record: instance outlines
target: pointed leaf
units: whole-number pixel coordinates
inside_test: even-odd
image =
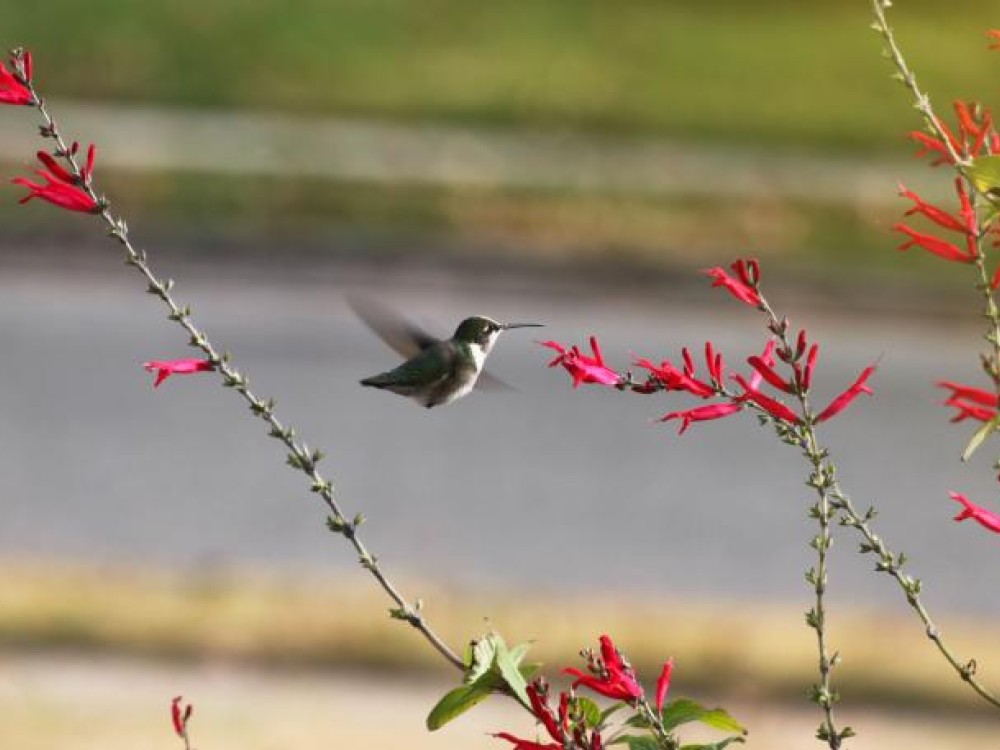
[[[531,646],[531,643],[521,643],[509,650],[510,657],[514,664],[520,665]]]
[[[470,685],[481,677],[492,667],[496,650],[495,641],[492,634],[488,634],[471,644],[471,663],[467,672],[465,682]]]
[[[512,652],[507,650],[505,645],[497,636],[497,641],[494,662],[503,680],[523,706],[531,711],[531,704],[526,690],[527,682],[512,657]]]
[[[745,733],[745,728],[722,708],[707,709],[691,699],[685,698],[680,698],[668,703],[660,714],[665,729],[669,731],[683,724],[696,721],[717,729]]]
[[[991,155],[975,159],[967,172],[977,190],[991,197],[997,197],[1000,193],[1000,155]]]
[[[627,744],[630,750],[660,750],[655,738],[648,736],[644,736],[624,735],[614,739],[609,744]]]
[[[626,705],[624,702],[619,701],[609,706],[601,712],[599,724],[603,724],[616,712]]]
[[[968,461],[971,456],[980,446],[990,434],[1000,429],[1000,413],[999,413],[980,427],[970,440],[962,455],[962,461]]]
[[[601,724],[603,717],[600,707],[595,701],[583,696],[577,696],[576,700],[576,704],[579,709],[585,724],[588,728],[595,728]]]
[[[463,685],[450,691],[436,704],[427,717],[426,721],[427,729],[434,732],[487,698],[494,691],[487,682],[482,681],[467,685]]]
[[[519,664],[517,668],[526,682],[530,682],[538,673],[542,669],[543,663],[535,662],[524,664]]]

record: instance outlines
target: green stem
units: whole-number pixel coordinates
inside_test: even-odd
[[[443,658],[460,671],[464,671],[464,663],[427,622],[417,607],[406,599],[379,565],[377,559],[367,548],[357,531],[364,518],[359,515],[349,521],[334,494],[332,483],[323,477],[315,466],[323,456],[319,451],[310,451],[307,445],[295,439],[295,430],[284,425],[275,414],[273,400],[258,397],[249,389],[249,380],[232,365],[229,356],[218,352],[205,333],[194,324],[189,307],[179,305],[171,294],[172,280],[163,281],[156,276],[147,262],[146,253],[134,247],[129,237],[127,223],[113,215],[88,181],[83,187],[101,208],[100,215],[110,229],[109,234],[119,242],[126,254],[126,263],[136,269],[148,283],[148,292],[161,300],[169,310],[168,318],[178,324],[190,336],[189,345],[198,349],[210,360],[222,378],[223,384],[241,395],[252,413],[268,424],[270,436],[280,441],[289,452],[288,463],[306,475],[311,483],[311,491],[318,495],[332,515],[328,521],[329,528],[345,537],[357,553],[361,566],[371,574],[396,606],[391,611],[393,618],[407,622],[418,631]],[[42,134],[55,140],[59,151],[78,180],[82,178],[80,169],[42,99],[31,87],[36,105],[45,123]]]

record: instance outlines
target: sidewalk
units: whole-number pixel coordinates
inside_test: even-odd
[[[933,201],[946,194],[950,184],[918,161],[904,158],[885,161],[855,156],[812,155],[649,139],[627,139],[566,133],[491,130],[442,125],[406,124],[356,118],[307,118],[265,113],[180,109],[125,105],[101,105],[55,100],[50,109],[67,136],[99,144],[99,166],[134,170],[214,172],[242,175],[262,175],[455,188],[474,187],[627,193],[632,195],[740,198],[760,195],[871,206],[895,203],[897,183],[903,182]],[[26,164],[40,144],[29,109],[9,107],[0,109],[0,159]]]

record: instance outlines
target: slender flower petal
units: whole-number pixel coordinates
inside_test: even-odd
[[[916,245],[946,260],[956,262],[971,263],[975,261],[977,255],[960,249],[954,244],[931,235],[919,232],[904,224],[900,223],[895,225],[893,229],[908,235],[911,239],[899,246],[899,250],[906,250]]]
[[[950,421],[954,423],[963,421],[970,418],[982,422],[987,422],[996,417],[1000,403],[997,394],[970,386],[950,381],[938,381],[937,386],[951,390],[951,393],[944,402],[945,406],[953,408],[957,411]]]
[[[659,421],[681,420],[681,425],[678,434],[683,434],[693,422],[716,420],[733,414],[743,409],[742,404],[734,402],[712,404],[693,408],[688,410],[672,412],[661,417]]]
[[[8,67],[0,63],[0,103],[16,105],[31,105],[35,102],[31,91],[17,76],[16,62],[12,60]],[[31,74],[31,59],[29,53],[25,53],[24,64],[26,77],[30,82]]]
[[[969,501],[965,495],[955,492],[948,493],[952,499],[960,503],[965,507],[954,518],[955,521],[962,521],[971,518],[987,529],[996,533],[1000,533],[1000,515],[988,510]]]
[[[740,278],[732,277],[722,266],[718,266],[703,270],[705,274],[714,279],[712,287],[723,287],[738,300],[752,307],[758,307],[761,301],[758,293],[755,288]],[[744,269],[744,274],[750,278]],[[745,265],[739,268],[746,269]]]
[[[800,387],[803,392],[809,391],[812,381],[813,374],[819,351],[819,345],[814,343],[809,349],[806,364],[803,370],[799,383]]]
[[[966,224],[942,209],[925,201],[916,193],[908,189],[901,184],[898,191],[901,196],[913,201],[914,205],[904,214],[908,216],[918,213],[923,215],[944,228],[958,232],[966,232]]]
[[[662,712],[666,696],[669,689],[674,663],[673,658],[667,660],[664,664],[656,685],[655,698],[655,704],[658,712]]]
[[[149,372],[156,372],[157,376],[154,382],[154,387],[158,387],[169,376],[177,374],[189,374],[213,370],[215,365],[209,360],[202,360],[191,358],[183,358],[175,360],[166,361],[154,360],[143,363],[143,367]]]
[[[559,354],[548,364],[549,368],[560,364],[572,377],[574,389],[583,383],[592,383],[610,386],[618,385],[623,379],[618,373],[606,366],[596,338],[591,335],[590,342],[593,353],[592,357],[582,354],[576,345],[568,349],[558,342],[553,341],[537,342],[541,345],[555,350]]]
[[[845,391],[833,399],[830,403],[816,418],[816,424],[826,421],[841,412],[861,393],[872,395],[873,391],[865,384],[876,369],[875,364],[865,368],[853,384]]]
[[[908,135],[910,138],[918,143],[920,147],[916,154],[919,158],[932,153],[938,154],[936,159],[931,162],[931,166],[937,166],[946,163],[951,163],[952,159],[951,155],[947,147],[943,141],[926,133],[919,131],[911,131]]]
[[[733,379],[746,391],[740,399],[752,401],[775,418],[791,424],[799,424],[801,420],[798,415],[787,406],[779,401],[770,397],[756,389],[753,385],[740,375],[734,375]]]
[[[779,375],[770,364],[764,362],[762,358],[758,356],[750,356],[747,361],[756,372],[766,381],[772,386],[787,393],[794,393],[794,386]]]
[[[80,178],[74,177],[48,153],[41,151],[36,155],[47,169],[35,171],[46,183],[38,184],[24,177],[13,178],[12,182],[28,188],[31,192],[18,202],[23,204],[37,197],[68,210],[91,213],[96,213],[102,210],[100,206],[82,185],[89,185],[92,173],[95,154],[95,148],[92,144],[88,150],[87,164],[81,170]]]

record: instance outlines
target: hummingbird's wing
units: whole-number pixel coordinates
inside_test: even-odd
[[[351,295],[346,298],[349,306],[356,315],[391,348],[405,359],[410,359],[440,340],[392,310],[370,299],[364,299]]]

